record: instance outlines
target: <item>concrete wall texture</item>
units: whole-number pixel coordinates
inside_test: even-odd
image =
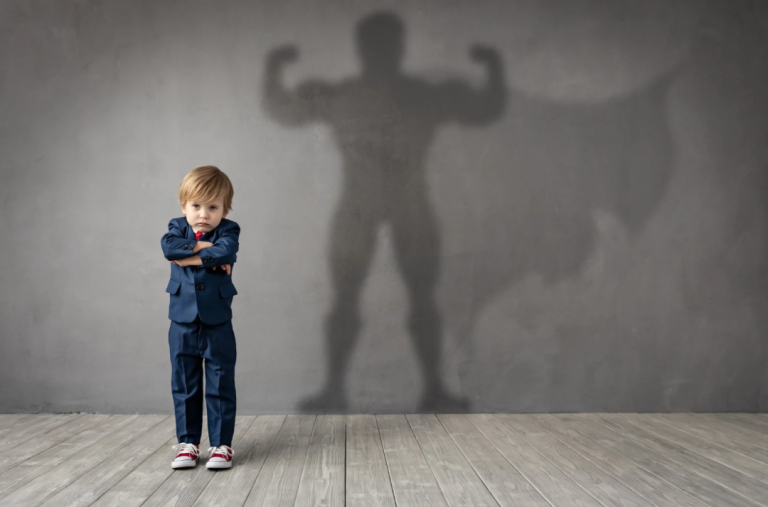
[[[281,0],[11,0],[0,3],[0,412],[172,412],[167,316],[169,266],[158,244],[170,218],[182,215],[175,195],[183,174],[200,165],[217,164],[235,185],[233,219],[242,226],[240,252],[233,272],[239,413],[366,412],[764,411],[768,406],[768,142],[768,7],[765,2],[676,0],[399,0]]]

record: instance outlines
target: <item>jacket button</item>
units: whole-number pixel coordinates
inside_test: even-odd
[[[197,290],[203,290],[204,288],[204,284],[197,284],[196,287]]]

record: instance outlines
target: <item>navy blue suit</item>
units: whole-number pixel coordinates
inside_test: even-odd
[[[170,321],[169,342],[172,370],[172,389],[175,412],[177,437],[179,442],[199,444],[202,430],[203,400],[203,364],[205,368],[205,398],[208,416],[208,431],[211,446],[230,445],[233,436],[236,407],[235,372],[236,346],[232,323],[231,302],[237,292],[229,275],[219,267],[224,264],[234,265],[239,247],[239,224],[224,217],[215,229],[202,235],[199,241],[209,241],[214,245],[200,250],[198,254],[203,262],[202,266],[184,267],[171,263],[171,277],[166,290],[170,294],[169,317]],[[170,261],[190,257],[197,241],[193,230],[185,216],[170,220],[167,233],[162,236],[161,244],[165,258]]]

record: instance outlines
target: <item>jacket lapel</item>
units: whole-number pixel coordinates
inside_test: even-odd
[[[184,223],[186,223],[186,231],[185,235],[186,239],[195,239],[195,234],[190,224],[187,221],[185,216],[184,219]]]

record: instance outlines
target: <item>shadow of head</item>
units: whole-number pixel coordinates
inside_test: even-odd
[[[356,35],[357,53],[360,59],[364,75],[382,77],[395,75],[400,72],[401,64],[404,54],[404,47],[405,28],[402,19],[394,13],[388,12],[378,12],[362,18],[356,25]]]

